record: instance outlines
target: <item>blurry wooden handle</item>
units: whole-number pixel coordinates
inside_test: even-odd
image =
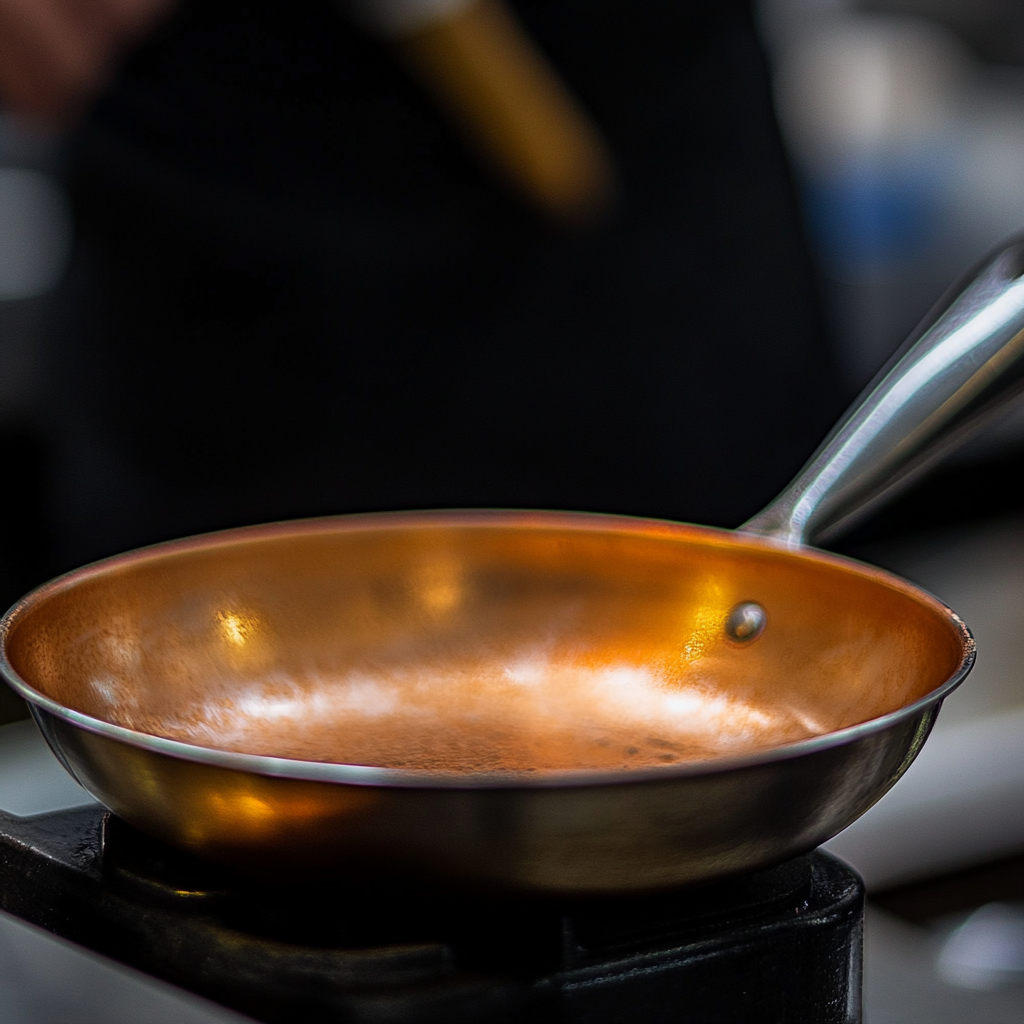
[[[487,161],[527,198],[562,220],[589,220],[603,212],[612,197],[614,176],[611,157],[598,131],[501,0],[479,0],[394,41],[412,73],[435,97]]]

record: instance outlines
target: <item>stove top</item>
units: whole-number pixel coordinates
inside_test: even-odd
[[[24,818],[0,812],[0,908],[75,942],[271,1024],[287,1021],[416,1024],[432,1022],[676,1022],[683,1006],[689,1021],[859,1021],[863,887],[855,872],[820,851],[762,872],[687,890],[618,899],[531,899],[457,894],[404,880],[275,885],[212,866],[146,837],[96,806]]]

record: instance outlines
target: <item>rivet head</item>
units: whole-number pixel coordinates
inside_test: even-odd
[[[767,615],[763,607],[755,602],[749,601],[737,604],[730,610],[725,623],[725,631],[728,638],[736,643],[748,643],[759,637],[764,630],[767,623]]]

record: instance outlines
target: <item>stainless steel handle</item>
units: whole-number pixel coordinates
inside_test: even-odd
[[[1020,237],[986,260],[965,286],[953,289],[953,301],[940,303],[937,314],[929,316],[863,394],[787,489],[740,530],[774,538],[792,547],[832,538],[883,502],[965,440],[1024,387],[1024,240]]]

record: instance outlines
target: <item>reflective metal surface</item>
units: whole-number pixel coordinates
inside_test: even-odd
[[[820,736],[893,712],[933,691],[957,670],[964,656],[962,637],[944,607],[876,571],[810,553],[798,559],[764,541],[681,525],[572,514],[484,512],[357,517],[252,529],[153,548],[82,570],[38,593],[11,619],[6,654],[18,676],[57,704],[98,722],[203,748],[334,766],[353,765],[385,769],[398,781],[425,774],[461,783],[479,777],[541,779],[549,775],[615,773],[749,754]],[[727,618],[738,597],[756,594],[772,625],[753,643],[737,644],[726,634]]]
[[[166,841],[253,870],[389,871],[446,877],[459,883],[572,892],[623,892],[692,882],[760,867],[812,848],[854,820],[900,777],[924,742],[942,699],[974,663],[973,641],[962,621],[933,598],[883,572],[800,547],[802,537],[847,518],[983,398],[1019,357],[1024,323],[1023,245],[1015,244],[989,264],[932,330],[927,330],[783,496],[740,533],[634,519],[561,513],[438,513],[350,517],[254,528],[161,545],[81,569],[28,595],[1,622],[4,676],[28,701],[50,744],[79,781],[117,814]]]
[[[965,440],[1020,391],[1024,330],[1024,241],[1014,240],[985,262],[965,284],[952,290],[953,299],[937,315],[931,314],[891,361],[783,494],[742,528],[747,531],[777,537],[794,546],[830,538],[872,510]]]
[[[470,513],[343,518],[252,529],[144,550],[80,571],[37,591],[5,620],[6,673],[30,701],[47,738],[78,780],[108,807],[145,831],[209,857],[249,867],[381,870],[447,875],[462,882],[570,891],[617,891],[663,886],[753,868],[813,847],[849,823],[893,783],[924,740],[941,696],[967,672],[974,653],[965,627],[941,604],[878,571],[812,552],[794,555],[765,540],[681,525],[563,514]],[[731,642],[723,629],[730,608],[755,593],[771,625],[752,645]]]

